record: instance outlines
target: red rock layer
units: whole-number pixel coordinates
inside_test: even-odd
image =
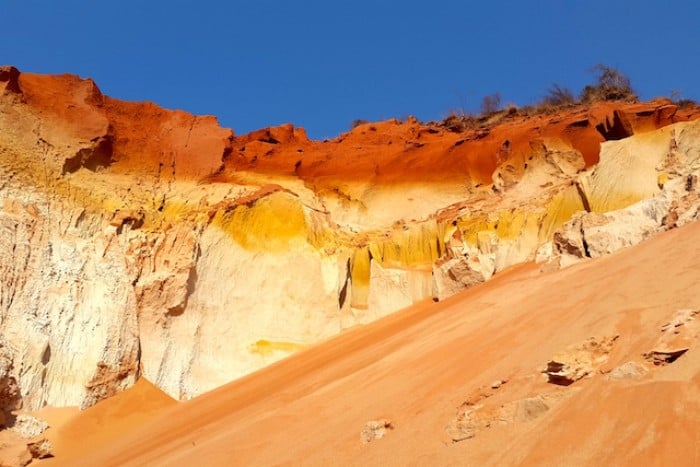
[[[308,140],[303,130],[289,125],[261,130],[234,139],[232,156],[225,162],[228,170],[245,170],[296,175],[315,184],[340,180],[372,180],[376,182],[422,181],[469,178],[477,182],[489,183],[494,169],[505,161],[525,161],[538,141],[556,139],[580,151],[589,166],[597,163],[600,143],[612,139],[620,139],[637,132],[649,131],[676,122],[700,117],[697,107],[683,111],[663,99],[643,104],[629,104],[618,102],[597,103],[587,107],[575,107],[558,113],[526,116],[504,112],[493,117],[499,122],[464,131],[452,131],[438,124],[423,124],[412,118],[403,123],[395,120],[363,124],[333,140],[321,142]]]
[[[558,140],[580,151],[589,166],[597,162],[600,143],[674,123],[700,117],[699,107],[680,109],[664,99],[641,104],[607,102],[569,108],[552,114],[526,115],[506,111],[493,115],[477,128],[467,130],[451,129],[439,124],[423,124],[412,118],[405,123],[394,120],[364,124],[332,140],[320,142],[309,139],[304,130],[290,124],[258,130],[235,138],[230,129],[220,127],[215,117],[192,115],[182,111],[166,110],[149,102],[126,102],[104,96],[92,80],[69,75],[44,75],[21,73],[11,67],[1,67],[0,77],[3,93],[13,93],[42,119],[49,121],[68,137],[99,144],[101,165],[111,165],[111,170],[123,173],[139,172],[189,178],[200,178],[216,174],[222,182],[239,170],[271,174],[296,175],[318,188],[342,181],[371,180],[375,183],[417,181],[471,180],[475,183],[490,183],[493,170],[507,160],[518,166],[525,162],[533,147],[543,140]],[[85,165],[86,157],[76,161]]]
[[[105,165],[112,165],[115,172],[141,172],[151,174],[165,172],[176,176],[201,178],[221,168],[222,160],[229,150],[233,134],[231,130],[220,127],[216,118],[211,116],[194,116],[186,112],[166,110],[150,102],[125,102],[104,96],[92,80],[69,75],[44,75],[20,73],[16,82],[23,101],[40,119],[50,122],[63,137],[80,141],[102,142],[100,149],[104,153]]]

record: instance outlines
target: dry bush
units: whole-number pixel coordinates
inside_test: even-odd
[[[569,88],[561,86],[555,83],[551,85],[541,103],[544,105],[558,107],[575,104],[575,97],[573,93]]]
[[[674,105],[681,109],[687,108],[689,107],[699,105],[696,101],[692,99],[682,97],[682,92],[679,90],[672,90],[670,94],[669,98]]]
[[[456,132],[460,132],[477,127],[476,119],[473,115],[462,112],[458,112],[452,111],[448,116],[443,119],[440,125],[450,131]]]
[[[351,122],[351,130],[359,126],[364,124],[369,123],[369,121],[364,119],[356,119]]]
[[[499,93],[495,93],[493,94],[487,95],[483,97],[481,105],[481,109],[482,113],[487,114],[493,113],[499,111],[501,107],[501,97]]]
[[[579,100],[584,103],[588,103],[600,101],[612,101],[616,100],[637,101],[638,97],[632,88],[630,80],[625,74],[614,68],[599,64],[593,67],[592,71],[598,75],[597,82],[593,85],[588,85],[584,87]]]

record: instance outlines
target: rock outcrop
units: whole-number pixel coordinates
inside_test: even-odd
[[[601,150],[601,162],[591,171],[580,175],[577,182],[590,208],[585,212],[577,213],[554,234],[552,248],[556,261],[563,265],[571,264],[581,259],[600,257],[636,244],[656,234],[698,220],[700,213],[700,194],[697,183],[700,167],[700,154],[697,149],[700,138],[700,126],[695,122],[677,124],[620,141],[605,143]],[[551,259],[544,255],[540,260]]]
[[[614,343],[619,336],[613,336],[601,338],[591,338],[582,343],[570,347],[564,350],[559,352],[548,362],[544,371],[550,383],[558,385],[567,386],[585,377],[590,376],[604,363],[606,362],[611,351]]]
[[[676,123],[700,117],[696,108],[680,110],[665,100],[643,104],[605,103],[575,108],[560,115],[498,115],[499,121],[468,130],[410,120],[365,124],[327,143],[308,139],[303,129],[287,125],[238,136],[218,125],[214,117],[198,117],[146,103],[126,103],[103,95],[93,81],[68,75],[50,76],[27,74],[8,67],[0,69],[0,387],[3,409],[74,405],[87,407],[119,392],[144,376],[175,398],[187,400],[357,324],[366,323],[422,300],[445,298],[516,264],[538,258],[557,265],[607,253],[697,218],[698,122]]]

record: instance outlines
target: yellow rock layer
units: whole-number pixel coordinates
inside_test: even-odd
[[[373,257],[383,268],[402,268],[430,270],[434,261],[442,256],[445,251],[444,235],[445,231],[444,227],[432,219],[423,223],[396,228],[387,239],[370,242],[370,251]]]
[[[546,211],[541,226],[538,237],[540,242],[544,242],[550,240],[554,232],[562,226],[566,222],[577,212],[586,210],[585,209],[582,199],[576,186],[572,185],[554,196],[552,200],[546,205]]]
[[[659,177],[658,166],[664,161],[672,145],[673,127],[665,127],[652,132],[636,135],[631,138],[603,143],[601,149],[601,160],[592,173],[582,181],[592,212],[606,212],[621,209],[658,193],[665,180]]]
[[[351,306],[355,308],[367,308],[369,292],[371,269],[370,270],[371,262],[370,253],[367,247],[355,249],[351,261],[350,267],[351,273]]]
[[[257,341],[249,347],[250,352],[256,354],[263,356],[269,356],[277,352],[292,353],[307,347],[306,344],[284,341],[273,341],[262,339]]]
[[[287,250],[291,244],[297,241],[305,241],[308,237],[308,228],[302,205],[288,194],[284,193],[274,193],[250,205],[239,205],[230,211],[218,211],[211,223],[217,226],[231,236],[236,242],[249,251],[281,252]]]

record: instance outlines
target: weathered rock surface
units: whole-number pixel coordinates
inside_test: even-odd
[[[393,430],[394,427],[391,421],[387,419],[382,419],[380,420],[375,420],[367,422],[363,427],[360,434],[360,439],[363,444],[367,444],[375,440],[383,438],[389,430]]]
[[[22,398],[17,381],[16,371],[13,364],[14,355],[14,351],[9,347],[7,342],[1,334],[0,336],[0,425],[6,425],[8,416],[10,411],[21,407],[22,402]]]
[[[366,124],[329,142],[309,141],[302,129],[286,125],[236,137],[211,117],[197,117],[145,103],[124,103],[103,95],[94,82],[67,75],[43,77],[3,67],[0,71],[0,377],[1,408],[77,405],[85,408],[119,392],[144,376],[175,398],[188,399],[262,367],[357,324],[366,323],[422,300],[445,298],[535,256],[556,265],[605,254],[697,218],[698,123],[675,123],[699,116],[661,101],[628,108],[622,103],[604,103],[573,109],[566,114],[526,117],[499,115],[500,123],[471,130],[453,130],[444,125],[392,121]],[[611,178],[633,182],[610,184]]]
[[[612,380],[641,380],[648,373],[648,369],[640,363],[629,361],[615,368],[608,374],[608,378]]]
[[[544,396],[540,395],[517,400],[496,406],[489,404],[466,405],[462,407],[457,416],[446,426],[446,431],[452,442],[458,442],[473,438],[481,431],[492,427],[514,423],[526,423],[534,421],[548,411],[562,396],[549,394]]]
[[[541,256],[540,261],[555,259],[563,266],[575,263],[581,259],[600,257],[639,243],[644,240],[663,231],[676,228],[699,219],[700,197],[697,185],[700,157],[696,143],[700,138],[700,126],[696,123],[682,123],[621,141],[605,143],[602,147],[600,163],[591,171],[581,175],[578,182],[591,211],[577,213],[553,235],[552,254]]]
[[[667,323],[660,328],[661,334],[650,351],[643,355],[647,360],[655,365],[660,366],[666,365],[672,363],[689,351],[691,347],[695,345],[700,335],[700,326],[695,317],[700,314],[700,310],[694,309],[681,309],[676,312]]]
[[[37,459],[43,459],[53,457],[53,447],[51,442],[43,438],[36,441],[31,442],[27,444],[27,449],[31,455],[32,458]]]
[[[548,362],[544,371],[548,378],[548,382],[558,385],[567,386],[587,376],[591,376],[602,364],[606,362],[611,351],[614,343],[618,336],[610,336],[612,337],[595,338],[591,338],[579,344],[573,345],[554,355],[552,359]]]
[[[40,435],[49,428],[48,423],[36,417],[26,414],[18,414],[15,418],[11,429],[24,438],[33,438]]]

